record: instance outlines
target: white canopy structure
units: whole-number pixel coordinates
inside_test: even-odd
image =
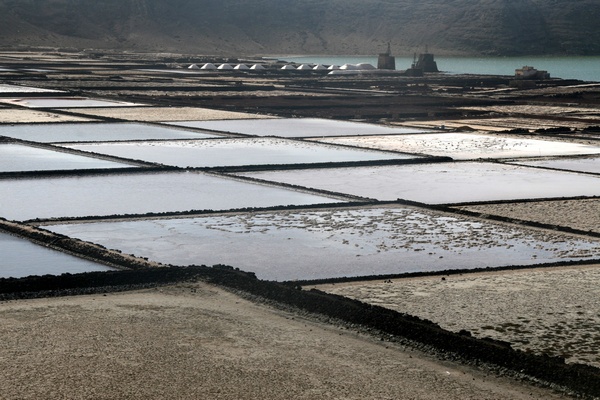
[[[357,69],[362,70],[374,70],[377,68],[372,65],[373,64],[365,63],[358,63],[360,64],[356,64]]]
[[[288,64],[286,65],[285,65],[280,69],[285,70],[296,70],[296,68],[292,65]]]
[[[210,63],[206,63],[200,68],[203,70],[216,70],[217,68],[214,64]]]
[[[233,68],[230,64],[224,63],[222,65],[221,63],[217,69],[220,70],[233,70]]]
[[[234,70],[248,70],[250,69],[247,65],[243,64],[239,64],[234,67]]]
[[[296,69],[299,70],[312,70],[313,68],[308,64],[302,64]]]
[[[194,70],[198,70],[201,68],[196,64],[192,64],[187,68],[189,69]]]
[[[321,64],[318,64],[313,67],[313,70],[327,70],[327,66],[326,68],[325,66]]]
[[[337,65],[331,65],[326,69],[331,70],[338,70],[341,68]]]
[[[265,68],[260,64],[255,64],[250,67],[251,70],[264,70]]]
[[[358,67],[356,65],[352,64],[345,64],[340,67],[341,70],[358,70]]]

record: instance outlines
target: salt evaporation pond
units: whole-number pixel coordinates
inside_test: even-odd
[[[64,170],[93,169],[130,168],[134,168],[134,166],[129,164],[109,161],[95,158],[44,149],[17,144],[0,144],[0,172],[33,171]]]
[[[564,170],[600,174],[600,158],[596,157],[597,158],[580,158],[550,159],[546,160],[524,161],[515,162],[514,164],[529,166]]]
[[[262,207],[338,203],[342,200],[268,185],[257,184],[188,171],[178,172],[90,175],[75,177],[47,177],[43,179],[8,179],[0,180],[0,217],[13,220],[21,220],[53,218],[155,213],[197,210],[225,210],[250,207]]]
[[[217,215],[183,219],[163,219],[45,226],[52,231],[167,264],[182,265],[206,265],[225,264],[256,273],[259,278],[279,281],[418,272],[534,264],[561,261],[589,259],[600,254],[600,242],[562,234],[487,222],[407,207],[378,207],[365,209],[334,209]]]
[[[5,278],[11,277],[16,278],[32,275],[42,275],[46,274],[57,275],[64,273],[74,273],[111,270],[110,267],[79,258],[35,244],[26,240],[15,237],[4,233],[0,233],[0,254],[2,254],[2,261],[0,264],[0,277]]]
[[[63,98],[55,97],[57,98],[24,98],[0,100],[0,102],[32,108],[67,108],[90,107],[121,107],[138,106],[142,104],[105,100],[67,97]]]
[[[197,132],[169,127],[137,123],[62,123],[60,124],[26,124],[6,126],[0,126],[0,135],[18,139],[46,143],[71,142],[86,142],[144,140],[189,139],[214,138],[223,136],[210,133]]]
[[[33,87],[14,85],[8,84],[0,84],[0,93],[63,93],[63,91],[50,89],[46,89]],[[0,71],[2,71],[1,67]]]
[[[432,204],[445,204],[486,201],[587,196],[600,196],[600,177],[561,171],[552,171],[519,166],[480,162],[456,162],[454,163],[438,163],[392,166],[315,169],[305,170],[249,172],[236,174],[260,179],[347,194],[385,201],[393,201],[399,199],[409,200]]]
[[[494,135],[459,133],[436,133],[434,134],[380,136],[349,137],[318,139],[319,142],[349,145],[383,150],[426,154],[434,156],[447,156],[457,160],[472,160],[484,158],[507,158],[600,154],[600,147],[582,144],[533,139],[511,138]]]
[[[388,152],[347,148],[339,146],[274,138],[233,138],[227,139],[145,142],[90,144],[67,145],[69,148],[120,157],[135,159],[181,167],[208,167],[254,165],[320,163],[404,159],[416,158],[418,157]]]
[[[397,134],[426,132],[418,129],[395,127],[355,122],[341,121],[312,118],[295,118],[291,119],[274,119],[198,121],[169,122],[169,124],[180,126],[204,129],[225,132],[259,136],[299,137],[349,136],[354,135],[374,135]]]

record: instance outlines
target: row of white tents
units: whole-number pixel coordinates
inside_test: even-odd
[[[290,64],[285,65],[280,69],[289,70],[331,70],[329,71],[338,70],[354,70],[356,71],[373,70],[377,69],[373,65],[366,63],[362,63],[358,64],[345,64],[341,66],[335,65],[326,66],[321,64],[312,65],[310,64],[301,64],[300,66],[296,67]]]
[[[302,64],[297,67],[291,64],[287,64],[280,68],[283,70],[307,71],[311,70],[318,71],[334,71],[338,70],[343,71],[360,71],[377,70],[373,65],[366,63],[361,63],[359,64],[345,64],[341,66],[335,65],[326,66],[321,64],[311,65],[313,64]],[[227,63],[220,64],[218,66],[212,63],[204,63],[201,67],[196,64],[189,65],[188,69],[193,70],[263,70],[266,68],[260,64],[255,64],[249,67],[245,64],[232,65]]]
[[[217,66],[211,63],[205,63],[200,68],[197,64],[193,64],[188,67],[188,69],[195,70],[264,70],[265,68],[260,64],[255,64],[249,67],[244,64],[238,64],[234,66],[230,64],[224,63]]]

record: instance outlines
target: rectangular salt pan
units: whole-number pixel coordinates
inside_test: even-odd
[[[535,139],[511,138],[494,135],[484,135],[460,133],[438,133],[432,134],[378,136],[331,138],[319,140],[321,142],[336,144],[341,144],[383,150],[425,154],[433,156],[447,156],[457,160],[469,160],[482,159],[528,157],[575,155],[600,154],[600,146]]]
[[[457,162],[453,163],[419,164],[413,165],[304,170],[251,172],[237,174],[270,181],[283,183],[386,201],[401,199],[436,204],[525,199],[589,196],[600,196],[600,177],[561,171],[550,171],[526,167],[480,162]]]
[[[60,93],[63,91],[48,89],[38,88],[32,87],[22,86],[7,84],[0,84],[0,93],[52,93],[52,92],[56,93]],[[0,68],[0,71],[2,71],[2,68]]]
[[[60,124],[28,125],[0,126],[0,135],[18,139],[46,143],[75,142],[116,141],[141,140],[191,139],[213,138],[222,136],[209,133],[195,132],[187,130],[155,125],[135,123],[62,123]]]
[[[412,133],[425,132],[417,129],[394,127],[363,123],[311,118],[299,118],[295,119],[268,119],[246,120],[208,121],[195,121],[173,122],[169,124],[224,132],[235,133],[257,136],[300,137],[350,136],[355,135],[375,135]]]
[[[63,273],[74,273],[111,270],[108,266],[103,265],[62,253],[4,233],[0,233],[0,254],[2,254],[2,262],[0,265],[0,277],[5,278],[18,278],[33,275],[43,275],[48,274],[55,275],[59,275]]]
[[[271,280],[319,279],[352,276],[364,276],[519,265],[529,265],[546,262],[588,259],[597,255],[600,250],[600,242],[564,235],[483,222],[441,213],[404,207],[383,207],[367,209],[338,209],[220,215],[186,219],[168,219],[105,223],[92,223],[46,226],[50,230],[164,263],[179,265],[225,264],[256,273],[259,278]]]
[[[224,210],[241,208],[334,203],[341,202],[337,199],[282,188],[257,184],[193,172],[171,172],[169,173],[117,174],[74,177],[56,177],[41,179],[0,180],[0,217],[15,220],[27,220],[37,218],[79,217],[172,212],[213,209]]]
[[[417,157],[382,151],[355,149],[345,147],[275,138],[230,138],[232,139],[156,142],[147,142],[71,145],[67,147],[90,152],[141,160],[179,167],[206,167],[282,164],[294,164],[367,161],[417,158]]]
[[[15,144],[0,144],[0,172],[35,171],[69,170],[88,169],[134,168],[133,165],[104,160],[96,158],[39,148]]]
[[[67,108],[90,107],[127,107],[139,105],[134,103],[103,100],[83,98],[60,98],[25,98],[0,100],[0,102],[22,106],[30,108]]]
[[[564,170],[600,174],[600,156],[595,158],[583,158],[561,159],[540,160],[532,161],[523,161],[515,162],[514,164],[529,166]]]

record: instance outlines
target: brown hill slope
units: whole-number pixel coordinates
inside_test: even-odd
[[[277,0],[107,0],[100,2],[81,0],[0,0],[0,47],[33,46],[130,49],[135,50],[168,51],[231,55],[298,53],[323,54],[370,54],[383,48],[389,40],[395,53],[416,51],[426,46],[439,53],[508,55],[531,54],[600,54],[600,30],[595,19],[600,13],[600,2],[592,0],[299,0],[292,2]]]

